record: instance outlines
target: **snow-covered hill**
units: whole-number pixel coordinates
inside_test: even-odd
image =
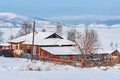
[[[37,18],[32,18],[24,16],[18,15],[13,13],[3,12],[4,13],[0,13],[0,27],[22,27],[20,26],[24,23],[22,22],[28,22],[33,23],[31,22],[36,21],[36,26],[38,27],[51,26],[52,26],[51,22],[43,19]]]

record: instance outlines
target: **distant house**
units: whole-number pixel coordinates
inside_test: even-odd
[[[120,49],[117,49],[111,53],[112,57],[112,59],[114,62],[115,63],[119,63],[120,65]]]
[[[112,55],[110,54],[114,51],[112,50],[107,50],[99,49],[95,52],[99,55]]]
[[[98,49],[94,55],[92,55],[103,61],[104,60],[109,59],[111,56],[111,52],[112,54],[113,50],[110,50]]]
[[[110,54],[113,56],[119,56],[120,58],[120,49],[117,49]]]
[[[75,45],[75,43],[73,43],[73,42],[66,39],[65,39],[59,35],[53,32],[40,32],[33,34],[35,35],[34,42],[34,54],[32,55],[39,57],[45,57],[58,59],[71,60],[80,60],[80,53],[77,49]],[[32,37],[32,33],[28,34],[24,36],[14,39],[10,41],[9,40],[10,45],[10,49],[18,50],[22,50],[26,53],[31,53]]]
[[[8,43],[1,43],[0,46],[0,56],[9,57],[13,57],[13,50],[10,50],[10,44]]]
[[[1,43],[0,45],[0,49],[9,49],[10,48],[10,44],[8,43]]]

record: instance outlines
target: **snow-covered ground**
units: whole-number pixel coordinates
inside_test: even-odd
[[[52,63],[48,63],[39,61],[35,61],[31,62],[30,60],[17,58],[8,58],[0,57],[0,76],[1,80],[119,80],[120,78],[120,66],[118,65],[112,68],[108,68],[107,71],[105,67],[97,68],[98,67],[94,68],[87,68],[81,69],[83,68],[77,68],[70,66],[68,66],[56,65]],[[34,71],[31,71],[32,70]]]
[[[0,78],[3,80],[119,80],[120,78],[120,65],[116,65],[115,67],[107,69],[107,71],[105,67],[97,68],[92,68],[86,69],[88,68],[81,69],[83,68],[77,68],[70,66],[54,65],[56,64],[50,63],[46,63],[38,61],[35,61],[31,62],[30,60],[24,59],[6,58],[0,57]],[[93,26],[96,31],[97,31],[99,39],[101,43],[101,45],[105,50],[111,49],[110,44],[112,41],[113,43],[113,47],[116,48],[116,47],[120,48],[120,36],[119,38],[120,32],[120,27],[94,27],[94,24]],[[7,39],[11,34],[14,35],[21,29],[19,28],[1,28],[0,30],[4,32],[4,37],[6,41]],[[71,29],[70,27],[64,27],[63,31],[65,35],[66,37],[67,31]],[[76,27],[72,27],[82,32],[83,30],[84,32],[84,28],[80,26]],[[47,31],[54,31],[55,29],[49,27],[48,29],[46,26]],[[42,28],[39,28],[36,30],[41,31]],[[117,46],[114,45],[117,44]],[[90,26],[92,27],[91,24]]]
[[[47,71],[62,70],[66,70],[74,68],[75,67],[70,66],[72,67],[68,66],[70,67],[66,66],[56,65],[52,63],[47,63],[39,61],[35,61],[34,59],[31,63],[31,60],[25,59],[21,58],[23,59],[17,58],[8,58],[0,57],[0,71]]]

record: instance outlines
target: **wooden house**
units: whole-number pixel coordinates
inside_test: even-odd
[[[59,35],[53,32],[40,32],[33,34],[35,35],[34,42],[34,48],[33,52],[34,51],[33,55],[37,57],[45,57],[58,59],[69,60],[79,60],[80,58],[80,53],[77,49],[75,45],[75,43],[73,43],[73,42],[66,39],[65,39]],[[32,37],[32,33],[28,34],[24,36],[14,39],[10,41],[9,40],[10,45],[10,49],[18,50],[22,50],[26,53],[31,53]]]
[[[10,44],[8,43],[1,43],[0,45],[0,49],[4,50],[5,49],[10,49]]]
[[[114,64],[116,63],[120,63],[120,49],[117,49],[111,53],[112,57],[112,62],[113,60]]]
[[[113,56],[120,56],[120,50],[118,49],[117,49],[110,54]]]
[[[98,49],[96,52],[98,58],[102,59],[100,60],[105,60],[110,58],[111,56],[111,52],[112,54],[113,50],[110,50]]]

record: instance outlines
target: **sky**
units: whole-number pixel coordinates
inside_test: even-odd
[[[0,0],[0,12],[10,12],[15,13],[21,15],[32,17],[46,18],[53,17],[68,16],[72,16],[89,15],[118,15],[116,16],[120,15],[120,0]]]

